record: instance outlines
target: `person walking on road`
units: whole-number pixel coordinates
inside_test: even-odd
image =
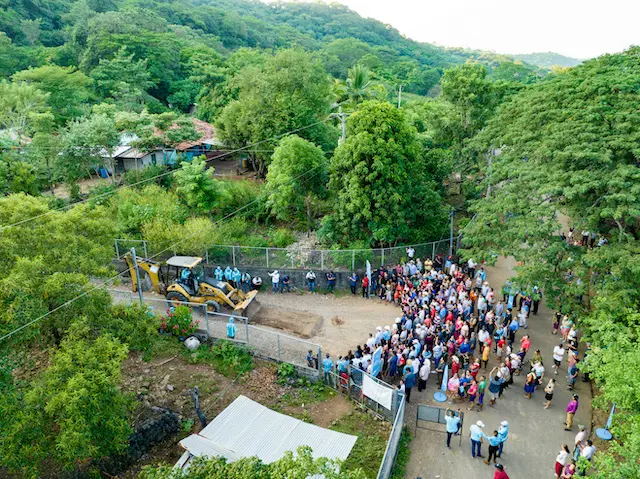
[[[493,457],[494,464],[496,462],[498,449],[501,441],[497,430],[494,430],[493,435],[488,438],[489,444],[489,453],[488,458],[483,462],[488,465],[489,465]]]
[[[554,374],[557,375],[562,361],[564,357],[566,351],[562,343],[561,343],[553,349],[553,359],[554,363],[553,367],[554,371]]]
[[[450,448],[451,437],[458,432],[460,425],[460,417],[455,415],[456,414],[447,407],[445,414],[446,427],[447,439],[447,447]]]
[[[555,379],[551,378],[545,388],[545,399],[546,401],[544,405],[544,409],[548,409],[550,406],[553,395],[555,388]]]
[[[579,399],[578,395],[574,394],[571,400],[568,404],[566,408],[566,412],[565,431],[571,431],[572,429],[573,419],[576,412],[579,404],[578,399]]]
[[[486,425],[481,421],[477,421],[475,424],[471,425],[469,435],[471,442],[472,456],[473,458],[477,457],[484,458],[481,453],[481,447],[483,439],[486,436],[482,430]]]

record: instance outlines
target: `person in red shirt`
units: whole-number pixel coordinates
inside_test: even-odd
[[[521,346],[526,354],[526,351],[527,353],[530,347],[530,340],[528,335],[526,335],[521,338]]]
[[[496,470],[494,474],[494,479],[510,479],[506,472],[504,470],[503,464],[497,463],[495,465]]]

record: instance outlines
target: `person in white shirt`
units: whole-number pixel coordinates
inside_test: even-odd
[[[478,334],[478,339],[480,342],[481,343],[485,343],[489,337],[490,336],[488,332],[483,328]]]
[[[315,292],[316,274],[311,270],[310,269],[306,275],[306,279],[308,283],[309,291],[309,292],[313,293]]]
[[[518,315],[519,321],[519,325],[525,329],[529,328],[528,327],[527,321],[528,315],[527,311],[524,307],[523,309],[521,309]]]
[[[368,340],[367,338],[366,345],[371,349],[374,347],[375,343],[375,339],[373,335],[374,334],[370,334]]]
[[[407,255],[409,260],[411,260],[413,259],[415,254],[415,250],[414,248],[410,246],[411,247],[406,248]]]
[[[580,455],[590,461],[592,459],[594,452],[595,454],[596,449],[591,440],[587,440],[587,444],[583,447]]]
[[[554,364],[553,366],[554,370],[554,374],[557,375],[566,350],[564,348],[562,343],[561,343],[553,349],[553,356]]]
[[[569,450],[568,445],[564,444],[562,448],[556,457],[556,464],[555,469],[556,479],[560,478],[564,468],[568,462],[570,453]]]
[[[429,376],[431,372],[431,363],[429,359],[426,359],[423,364],[419,371],[418,391],[420,392],[425,389]]]
[[[280,280],[280,275],[278,270],[276,270],[272,273],[268,273],[272,280],[272,292],[276,293],[278,291],[278,287]]]

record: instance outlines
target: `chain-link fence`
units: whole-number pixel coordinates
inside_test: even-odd
[[[273,360],[287,362],[303,368],[308,368],[306,357],[309,350],[316,357],[322,358],[322,350],[320,345],[295,337],[249,324],[247,317],[207,311],[204,304],[185,302],[183,304],[191,307],[194,320],[198,323],[198,332],[211,338],[222,339],[232,339],[237,342],[245,344],[251,348],[252,352],[256,355]],[[156,314],[161,315],[166,314],[170,306],[164,298],[153,298],[143,295],[143,303]],[[138,303],[140,299],[138,294],[121,290],[110,290],[111,294],[115,303],[129,304]],[[236,333],[234,338],[228,338],[227,333],[227,324],[232,316],[236,325]]]
[[[380,468],[378,472],[377,479],[390,479],[398,452],[400,439],[404,425],[405,406],[406,404],[404,397],[402,396],[398,404],[397,413],[393,422],[392,430],[388,441]]]
[[[231,245],[212,245],[204,251],[195,253],[204,257],[206,264],[224,265],[281,269],[313,269],[343,271],[353,271],[357,265],[363,265],[368,259],[373,267],[400,263],[408,258],[407,248],[415,249],[414,257],[423,259],[428,258],[434,259],[437,254],[445,256],[450,252],[450,238],[441,241],[387,248],[343,250],[318,250],[298,247],[294,245],[286,248],[255,247]],[[138,255],[146,257],[162,252],[157,259],[166,259],[173,255],[180,254],[179,250],[173,249],[166,250],[160,245],[155,245],[143,240],[115,239],[116,256],[119,260],[132,247],[136,247]],[[456,251],[460,236],[453,239],[453,251]]]

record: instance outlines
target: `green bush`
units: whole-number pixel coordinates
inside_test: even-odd
[[[123,176],[123,180],[126,185],[131,185],[140,183],[142,185],[156,184],[164,187],[168,189],[173,185],[173,175],[168,173],[170,170],[167,166],[157,165],[150,165],[138,170],[131,170],[126,172]]]
[[[96,325],[101,331],[110,333],[125,344],[127,344],[129,349],[135,351],[147,351],[158,336],[157,329],[157,320],[154,314],[146,307],[137,304],[127,305],[118,304],[113,306],[107,315],[104,316],[100,324]]]
[[[288,363],[282,363],[278,366],[277,377],[277,383],[284,384],[296,376],[296,372],[295,368],[292,364]]]
[[[183,348],[182,353],[186,361],[192,364],[204,363],[213,365],[217,372],[228,377],[232,377],[253,369],[253,357],[249,350],[245,347],[226,340],[219,340],[211,346],[204,344],[200,346],[194,353]]]
[[[284,228],[280,228],[276,230],[269,233],[269,241],[270,245],[280,248],[284,248],[296,241],[296,236],[288,229]]]
[[[160,319],[160,328],[162,332],[171,334],[180,337],[185,337],[194,333],[197,328],[197,321],[193,320],[191,307],[184,305],[180,305],[169,310],[166,316]]]

